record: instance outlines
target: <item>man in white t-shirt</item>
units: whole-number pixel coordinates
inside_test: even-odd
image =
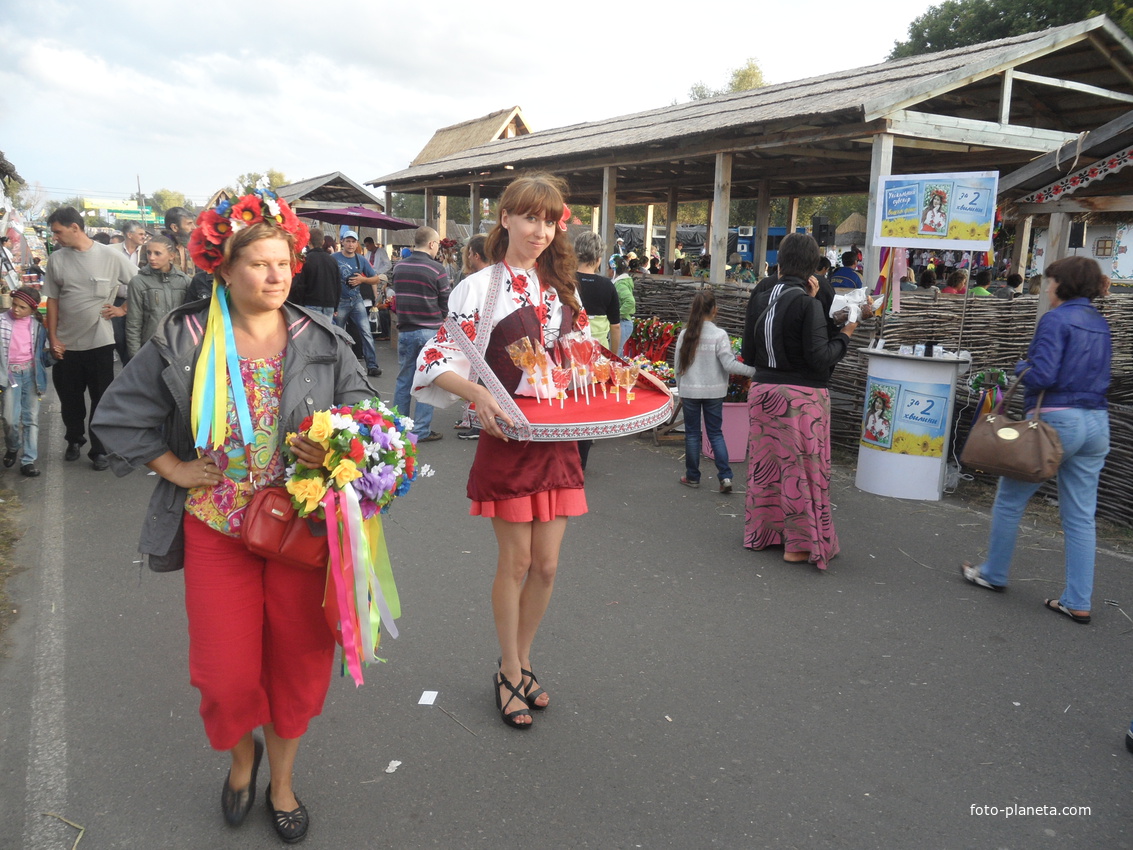
[[[64,206],[52,213],[46,221],[60,247],[50,255],[41,292],[47,299],[46,327],[53,354],[59,359],[52,370],[53,383],[59,398],[67,445],[65,460],[76,461],[86,440],[88,425],[87,395],[90,402],[89,414],[92,418],[102,394],[114,378],[114,337],[111,320],[126,313],[126,306],[115,307],[114,302],[119,286],[128,284],[137,271],[120,248],[94,242],[86,233],[81,216],[73,207]],[[109,467],[102,441],[91,431],[89,456],[94,469],[101,471]]]
[[[123,242],[119,244],[118,248],[125,253],[135,267],[140,267],[146,264],[142,247],[147,240],[148,235],[145,229],[139,222],[130,221],[125,223],[121,229],[123,237]]]

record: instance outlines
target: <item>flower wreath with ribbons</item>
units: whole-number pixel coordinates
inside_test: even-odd
[[[240,372],[230,313],[228,290],[217,272],[225,258],[224,243],[240,230],[264,222],[293,236],[295,255],[299,255],[309,242],[309,232],[287,203],[268,190],[256,190],[234,201],[222,200],[213,208],[201,212],[189,240],[189,253],[198,267],[214,276],[209,312],[195,369],[190,416],[196,447],[217,449],[223,445],[227,428],[226,389],[230,382],[242,439],[246,445],[253,438],[250,411],[245,391],[239,381]],[[302,266],[301,261],[294,261],[292,272],[298,272]]]

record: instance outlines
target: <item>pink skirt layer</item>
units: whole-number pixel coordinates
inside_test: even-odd
[[[584,515],[587,511],[587,506],[584,489],[558,488],[521,497],[487,501],[471,500],[470,515],[492,518],[499,518],[508,522],[524,523],[536,521],[546,522],[560,516],[565,517]]]

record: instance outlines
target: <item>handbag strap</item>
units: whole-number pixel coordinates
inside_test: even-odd
[[[992,410],[991,415],[1000,415],[1004,414],[1016,390],[1021,383],[1023,378],[1032,367],[1028,365],[1025,369],[1016,376],[1007,389],[997,406]],[[1045,389],[1039,391],[1032,417],[1036,421],[1041,420],[1041,408],[1043,399],[1045,395]]]

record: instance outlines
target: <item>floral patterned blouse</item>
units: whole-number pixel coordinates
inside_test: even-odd
[[[504,266],[501,290],[488,328],[489,332],[511,314],[527,306],[533,307],[541,325],[545,345],[550,346],[556,341],[563,316],[563,307],[554,288],[541,286],[535,269],[511,269],[511,275]],[[413,387],[413,396],[423,403],[445,408],[460,398],[432,384],[435,378],[446,371],[453,371],[465,378],[470,378],[471,364],[455,342],[448,338],[447,330],[442,326],[420,352]],[[494,266],[490,266],[463,279],[452,291],[449,297],[449,317],[456,319],[471,340],[476,341],[476,326],[480,318],[481,308],[487,297]],[[585,310],[581,310],[574,327],[589,336],[589,321]],[[514,390],[515,395],[531,395],[535,392],[523,381]]]
[[[255,491],[277,483],[282,479],[285,463],[280,451],[279,413],[282,370],[285,351],[264,359],[239,359],[241,379],[247,395],[253,431],[252,443],[246,447],[242,443],[230,384],[228,390],[226,439],[220,449],[204,449],[201,454],[212,459],[223,474],[220,483],[212,487],[198,487],[189,489],[185,508],[190,514],[225,535],[238,537],[245,510]]]

